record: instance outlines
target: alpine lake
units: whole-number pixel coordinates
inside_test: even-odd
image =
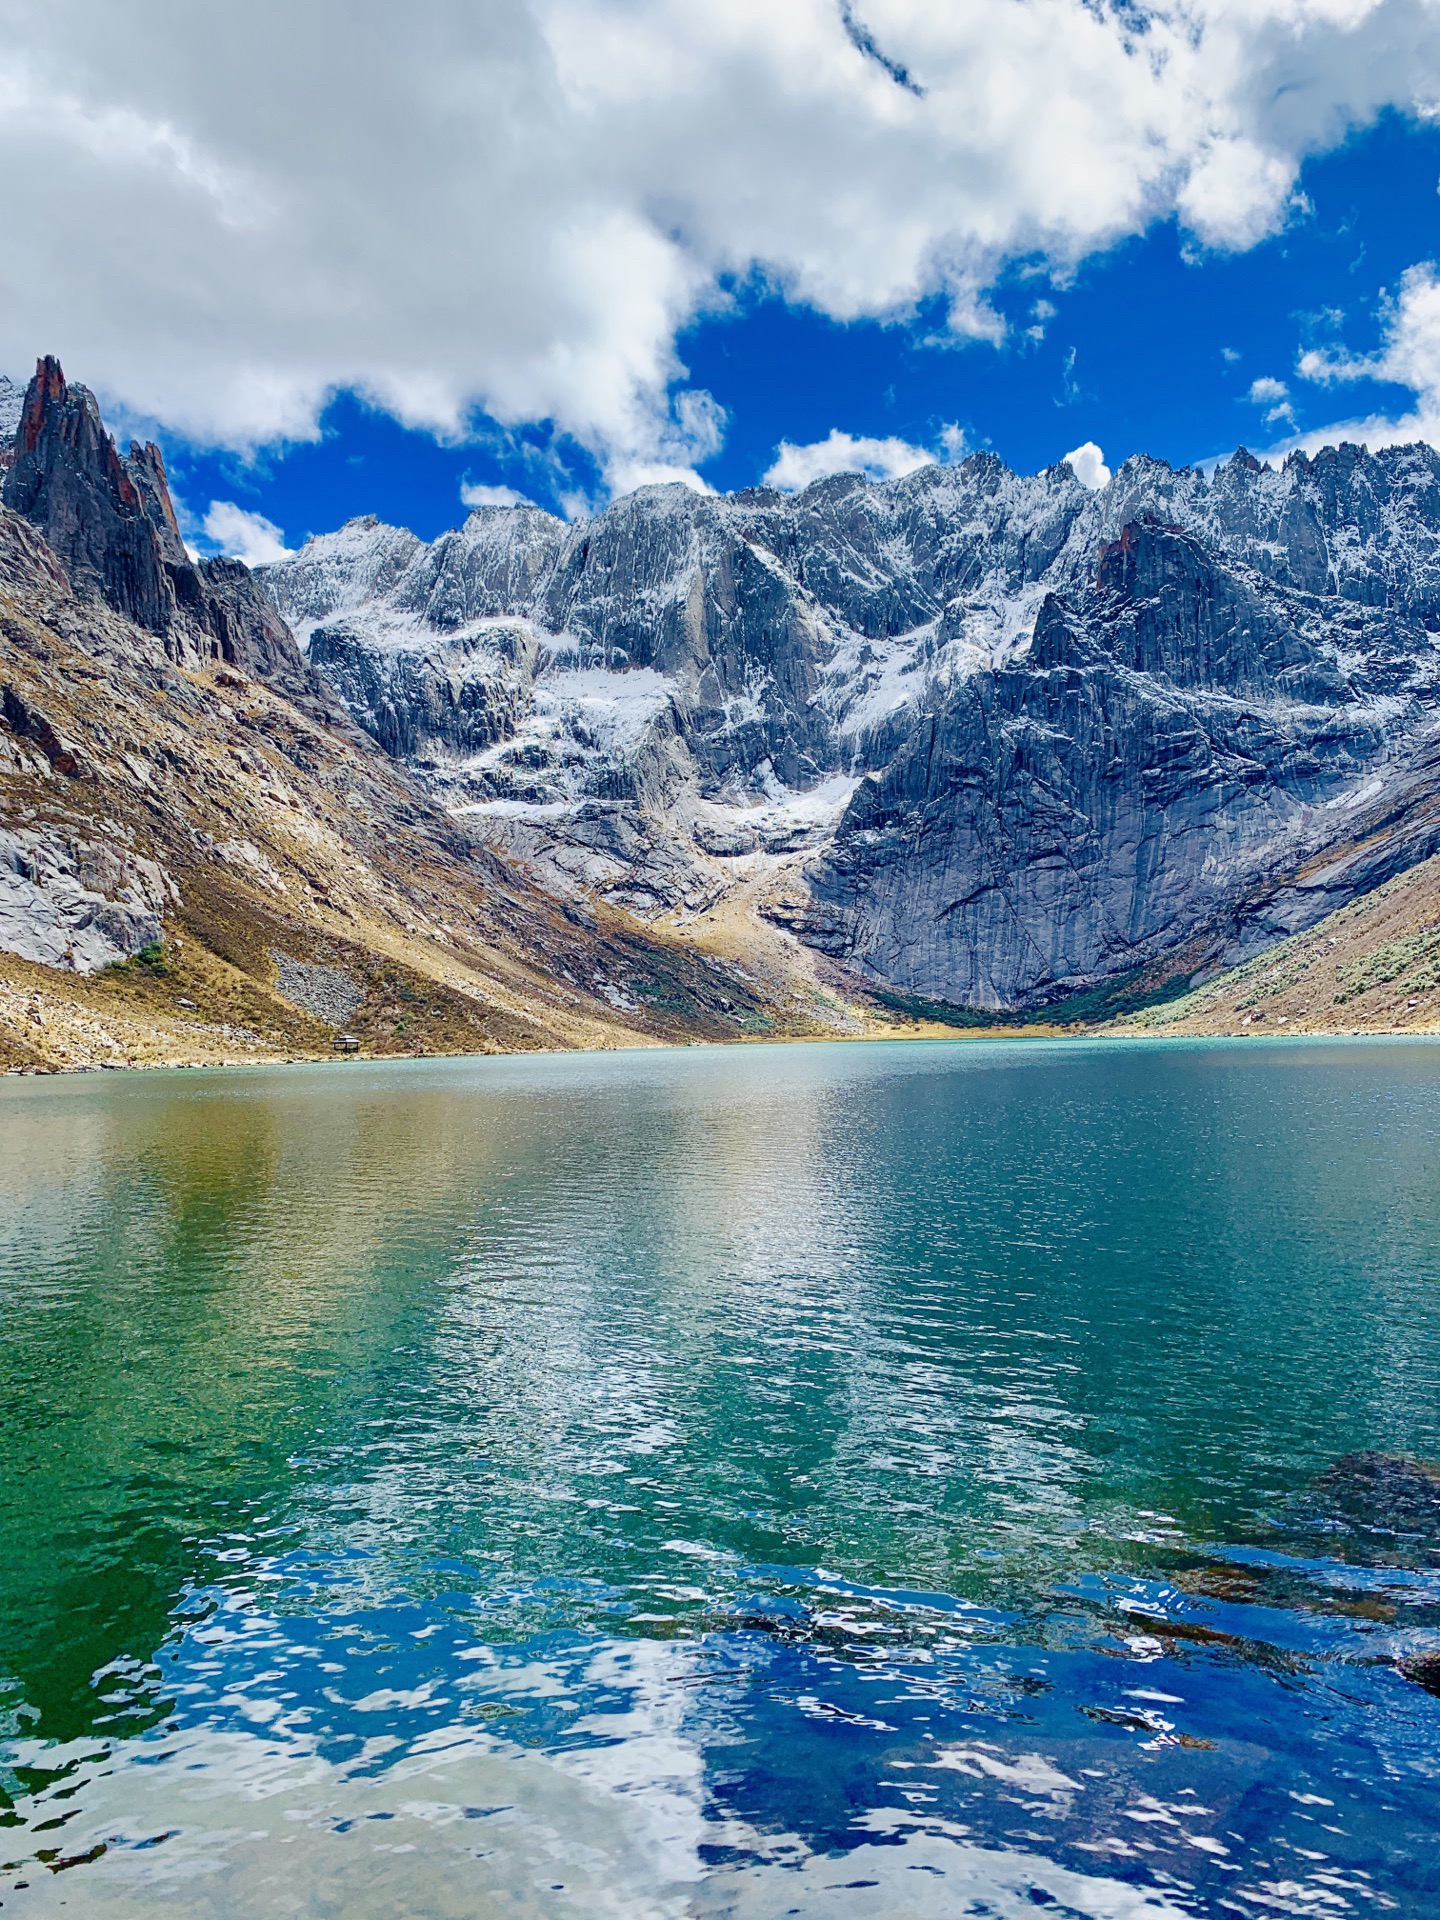
[[[1110,1040],[795,1045],[7,1081],[0,1095],[0,1913],[88,1920],[597,1920],[905,1920],[1440,1915],[1440,1466],[1440,1252],[1440,1045],[1423,1041],[1155,1042]]]

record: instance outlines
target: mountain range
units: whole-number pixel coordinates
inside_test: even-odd
[[[560,897],[601,897],[646,918],[699,919],[743,889],[763,914],[872,982],[966,1008],[1028,1010],[1169,960],[1194,972],[1235,962],[1344,904],[1440,846],[1429,815],[1440,679],[1440,454],[1418,445],[1373,455],[1345,446],[1269,468],[1243,451],[1210,475],[1136,458],[1093,493],[1065,466],[1022,478],[987,453],[881,484],[842,474],[789,496],[760,488],[716,499],[678,485],[646,488],[572,528],[532,508],[484,508],[431,545],[368,519],[317,539],[261,576],[314,664],[377,743],[412,767],[458,820]]]
[[[1422,1025],[1429,1019],[1432,857],[1440,850],[1440,456],[1426,446],[1293,454],[1278,468],[1241,451],[1209,473],[1134,458],[1093,491],[1066,464],[1024,477],[984,453],[885,483],[839,474],[794,493],[647,487],[572,525],[527,505],[482,508],[434,542],[362,517],[259,572],[188,551],[155,447],[114,448],[92,396],[44,360],[23,398],[0,390],[1,459],[0,949],[48,981],[14,990],[150,993],[135,957],[177,939],[244,982],[253,1051],[332,1046],[336,1009],[364,1049],[615,1043],[765,1032],[893,1031],[917,1022],[1253,1022],[1282,991],[1296,1023]],[[374,983],[395,966],[443,986],[444,1013],[406,1020],[397,986]],[[156,1030],[167,974],[135,1030]]]

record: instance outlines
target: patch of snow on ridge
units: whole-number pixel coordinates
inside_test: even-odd
[[[12,441],[17,431],[23,409],[25,386],[12,380],[8,375],[0,374],[0,443]]]
[[[324,622],[318,622],[310,631],[310,638],[322,626],[332,626],[360,639],[378,654],[427,653],[439,658],[448,653],[482,653],[484,640],[491,635],[497,642],[509,636],[523,636],[552,647],[552,636],[536,633],[532,623],[523,617],[503,614],[481,616],[463,626],[444,631],[427,622],[422,615],[382,602],[368,605],[358,614],[339,614]]]
[[[789,822],[813,825],[827,824],[840,816],[860,782],[860,776],[835,775],[813,787],[797,792],[776,788],[776,797],[760,807],[738,810],[752,817],[766,816]]]
[[[551,662],[533,683],[530,707],[513,734],[458,764],[453,771],[470,791],[450,804],[453,814],[556,820],[577,809],[595,790],[596,776],[632,763],[651,727],[670,709],[676,689],[674,680],[650,668],[613,671],[596,667],[558,667]]]
[[[454,802],[448,806],[447,812],[454,817],[472,817],[520,820],[537,824],[558,823],[572,817],[582,803],[578,801],[532,801],[504,798]]]
[[[870,638],[850,631],[824,670],[828,706],[844,739],[859,742],[893,717],[914,706],[939,683],[946,686],[976,673],[1005,665],[1028,649],[1041,605],[1051,589],[1048,581],[1018,591],[948,605],[942,616],[892,638]]]
[[[1345,791],[1320,804],[1323,811],[1351,810],[1359,807],[1377,797],[1384,790],[1384,780],[1375,777],[1356,789]]]
[[[807,790],[793,791],[781,787],[766,762],[759,770],[771,798],[757,805],[728,805],[713,801],[700,802],[695,812],[694,838],[703,851],[722,858],[739,858],[758,853],[781,854],[809,848],[833,831],[860,783],[861,775],[836,775]]]
[[[338,615],[355,614],[392,590],[408,564],[424,549],[424,544],[413,532],[384,524],[373,515],[356,517],[332,533],[310,538],[299,551],[282,562],[258,570],[302,648],[317,626]]]
[[[535,683],[535,720],[551,720],[574,731],[577,723],[588,734],[597,750],[611,755],[633,749],[676,693],[674,680],[652,669],[638,668],[615,672],[600,668],[576,668],[546,671]]]
[[[851,632],[825,669],[825,679],[831,691],[831,702],[841,734],[857,738],[874,729],[880,722],[916,700],[926,677],[919,671],[939,632],[939,621],[930,621],[921,627],[892,638],[874,640]]]

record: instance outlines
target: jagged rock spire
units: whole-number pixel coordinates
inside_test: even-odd
[[[42,357],[28,388],[3,489],[4,504],[36,525],[65,567],[77,591],[101,597],[133,621],[164,637],[173,623],[175,600],[149,507],[174,526],[174,512],[159,468],[159,498],[150,484],[148,500],[105,430],[94,395],[82,385],[69,386],[57,358]]]
[[[26,393],[12,447],[1,461],[0,500],[39,529],[78,593],[103,600],[128,619],[160,637],[174,657],[221,658],[275,683],[297,700],[331,712],[331,704],[303,662],[286,623],[242,564],[222,558],[194,561],[185,548],[159,447],[133,442],[123,458],[105,429],[95,396],[84,386],[67,382],[58,358],[41,357]]]
[[[156,444],[132,441],[128,456],[124,463],[127,475],[134,486],[147,517],[156,535],[162,561],[171,566],[185,566],[189,560],[171,498],[162,455]]]

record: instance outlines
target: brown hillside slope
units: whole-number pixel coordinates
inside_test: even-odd
[[[1110,1031],[1193,1035],[1303,1033],[1440,1033],[1440,855],[1402,873],[1307,930],[1277,944],[1183,996],[1115,1021]]]

